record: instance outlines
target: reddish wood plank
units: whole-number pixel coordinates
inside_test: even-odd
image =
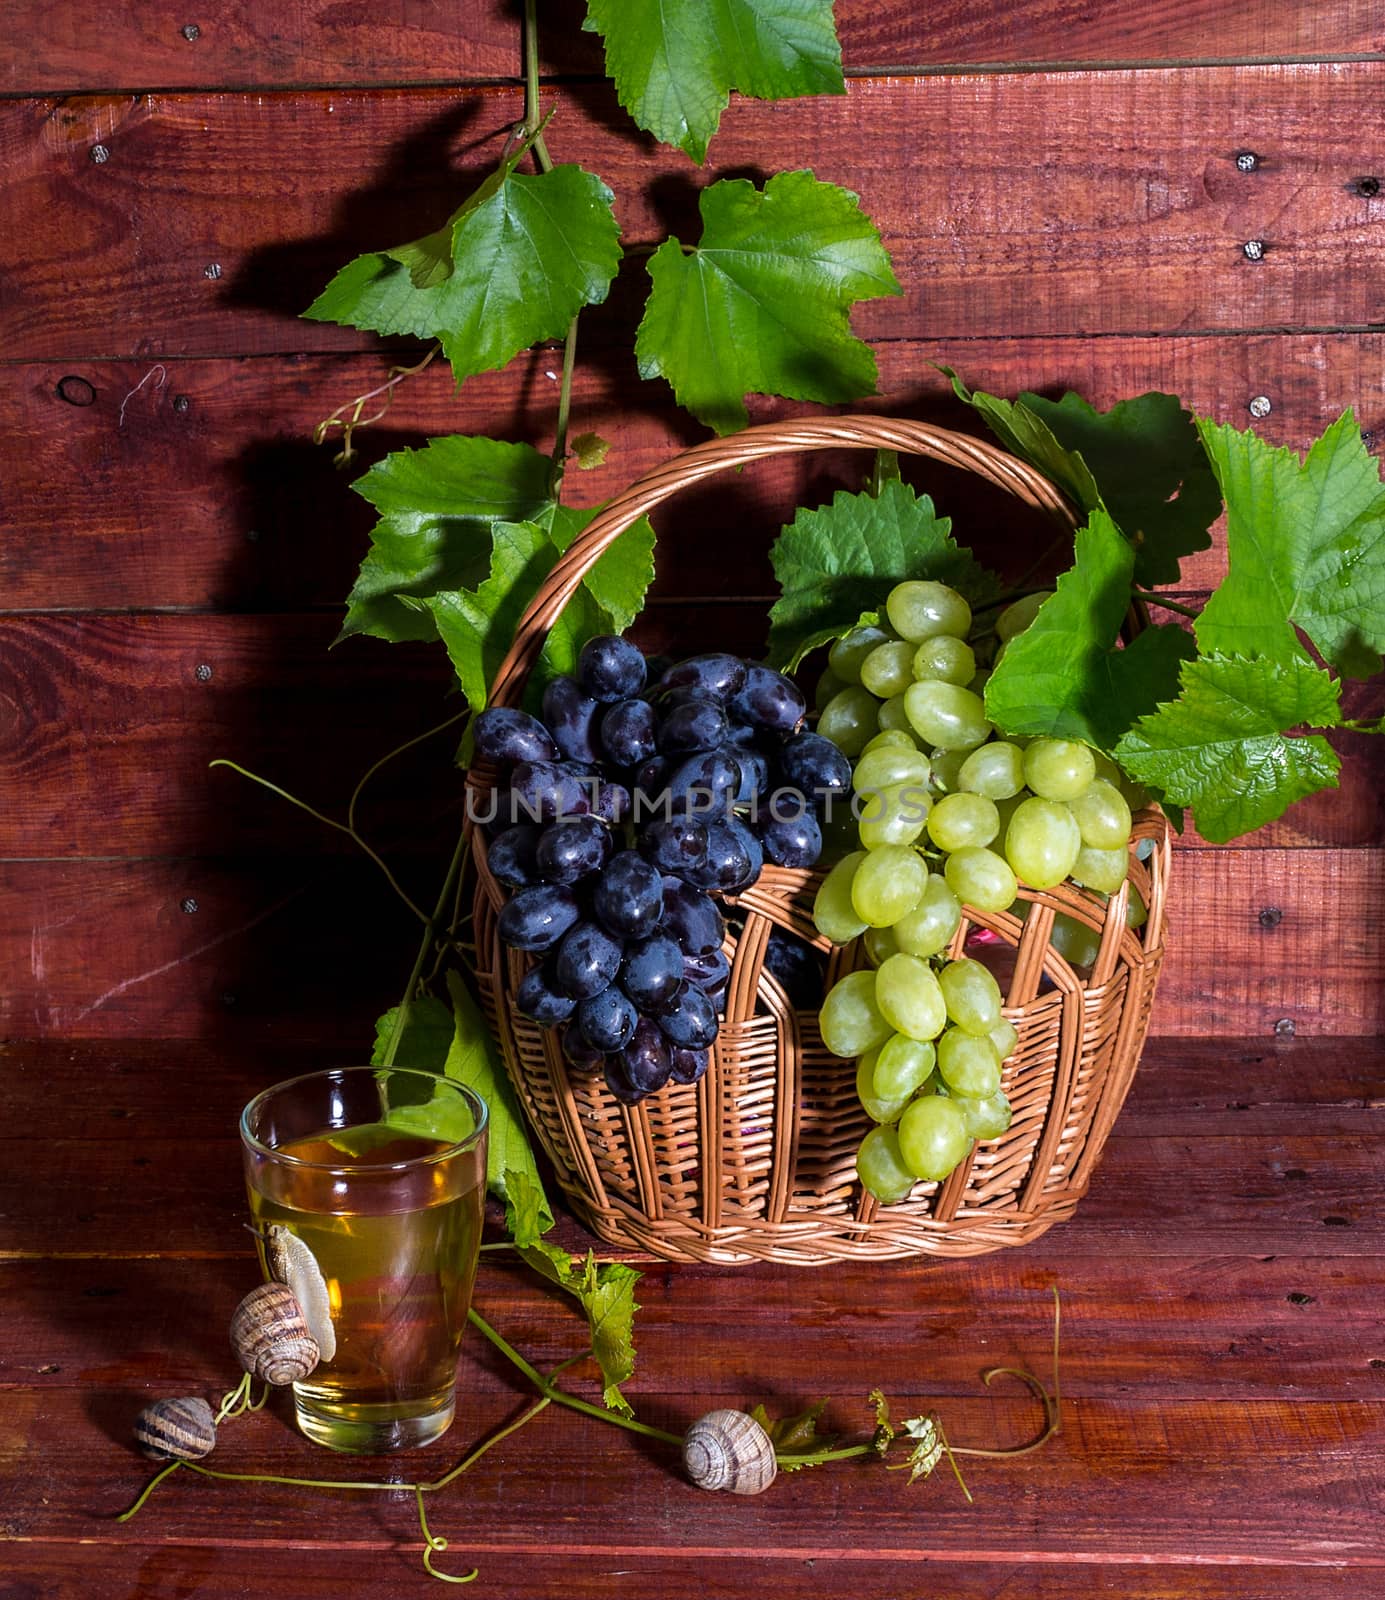
[[[0,485],[0,512],[12,526],[0,552],[0,579],[7,608],[205,607],[260,610],[339,604],[349,587],[374,514],[330,465],[334,449],[309,444],[315,423],[388,376],[388,357],[343,355],[248,359],[35,364],[13,368],[0,396],[0,434],[27,440]],[[1349,403],[1374,440],[1385,443],[1385,335],[1331,335],[886,342],[878,347],[881,395],[858,408],[914,416],[967,430],[975,425],[933,363],[955,366],[972,385],[997,393],[1078,391],[1101,409],[1152,388],[1177,393],[1198,413],[1246,427],[1249,399],[1263,394],[1273,410],[1254,426],[1269,440],[1301,451]],[[670,503],[660,515],[659,592],[702,596],[724,589],[728,547],[705,532],[726,521],[726,506],[765,535],[735,542],[736,591],[747,597],[774,593],[768,553],[773,531],[799,500],[856,480],[862,456],[832,453],[795,459],[790,470],[768,463]],[[385,453],[439,433],[503,433],[547,449],[556,405],[552,361],[545,357],[473,379],[457,394],[447,372],[433,368],[398,389],[387,424],[357,433],[358,472]],[[596,504],[700,435],[659,382],[633,386],[620,362],[578,363],[573,428],[598,433],[613,443],[605,466],[569,473],[564,493],[575,503]],[[920,465],[914,476],[964,528],[1030,525],[962,475]],[[1185,583],[1206,587],[1222,572],[1221,540],[1214,549],[1185,562]],[[802,413],[802,406],[759,399],[752,403],[757,422]]]
[[[435,7],[412,0],[382,16],[306,0],[288,13],[246,0],[234,0],[203,19],[189,39],[185,8],[160,0],[114,16],[83,0],[59,8],[18,0],[9,15],[13,35],[27,44],[0,67],[0,83],[10,94],[134,87],[252,88],[368,81],[373,84],[470,82],[519,77],[520,34],[514,9],[495,0],[468,6],[463,27],[448,26]],[[1068,0],[1022,0],[1000,15],[947,0],[929,10],[926,28],[905,0],[838,0],[835,10],[845,66],[849,72],[969,64],[1315,58],[1380,52],[1379,20],[1368,0],[1331,0],[1308,7],[1286,7],[1264,0],[1233,7],[1210,0],[1159,0],[1136,7],[1077,7]],[[574,0],[548,0],[539,27],[544,74],[597,74],[604,69],[600,41],[580,31],[584,8]]]
[[[142,1037],[157,1034],[186,1039],[224,1032],[241,1039],[361,1038],[371,1017],[391,1003],[408,966],[415,925],[364,865],[339,860],[271,864],[176,860],[0,863],[0,961],[10,977],[0,1001],[0,1036]],[[1230,849],[1183,850],[1176,864],[1169,951],[1152,1022],[1155,1035],[1233,1034],[1268,1040],[1282,1021],[1309,1035],[1375,1035],[1383,1025],[1380,901],[1385,893],[1385,858],[1379,850]],[[437,876],[409,873],[405,883],[426,898]],[[1280,923],[1265,929],[1259,913],[1280,910]],[[189,897],[198,905],[192,916],[178,910]]]
[[[1370,272],[1343,271],[1343,261],[1371,252],[1381,200],[1354,191],[1365,160],[1357,129],[1370,124],[1385,68],[1355,64],[854,81],[849,95],[783,107],[738,103],[717,146],[722,170],[759,168],[767,151],[792,145],[793,159],[860,192],[900,266],[906,299],[862,308],[855,322],[867,339],[1328,327],[1381,321],[1380,285]],[[331,273],[357,251],[415,236],[450,212],[471,178],[496,155],[520,108],[515,90],[245,95],[157,95],[83,101],[11,101],[0,116],[0,224],[27,248],[7,282],[0,332],[15,359],[368,348],[369,338],[295,320]],[[604,86],[565,91],[550,141],[557,159],[580,159],[612,182],[629,242],[696,225],[682,156],[650,165],[647,143],[629,137]],[[642,277],[634,265],[586,336],[595,347],[626,344]],[[1264,156],[1258,172],[1238,173],[1233,156],[1248,145]],[[1251,237],[1268,243],[1263,261],[1248,262],[1241,247]],[[111,152],[103,164],[89,158],[96,141]]]

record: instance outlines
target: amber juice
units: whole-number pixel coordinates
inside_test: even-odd
[[[271,1150],[246,1149],[249,1199],[268,1276],[270,1228],[282,1227],[310,1251],[324,1280],[336,1351],[294,1388],[299,1424],[306,1435],[333,1448],[369,1453],[428,1442],[446,1429],[453,1417],[458,1357],[475,1276],[484,1200],[485,1142],[481,1134],[467,1147],[399,1132],[381,1124],[356,1124],[346,1130],[330,1127],[275,1143]]]

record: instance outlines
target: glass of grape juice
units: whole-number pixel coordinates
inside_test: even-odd
[[[454,1415],[458,1361],[478,1260],[486,1175],[487,1107],[478,1095],[451,1079],[409,1068],[344,1067],[298,1077],[266,1090],[245,1106],[240,1127],[248,1192],[265,1275],[284,1277],[283,1262],[324,1353],[318,1367],[293,1387],[298,1425],[307,1438],[334,1449],[367,1455],[427,1444],[447,1430]]]

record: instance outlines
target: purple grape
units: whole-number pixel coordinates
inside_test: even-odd
[[[497,930],[501,939],[512,948],[529,951],[545,951],[557,942],[579,918],[580,912],[577,902],[571,891],[565,887],[546,884],[520,890],[502,909],[497,920]]]
[[[657,928],[663,914],[663,882],[659,871],[633,850],[625,850],[614,855],[607,864],[597,884],[593,897],[595,913],[609,930],[623,938],[637,939],[647,936]]]
[[[710,653],[689,658],[670,667],[659,681],[659,688],[665,691],[686,688],[693,688],[713,699],[724,702],[736,695],[744,686],[747,674],[745,663],[735,656],[719,653]]]
[[[769,764],[765,757],[756,751],[732,746],[729,753],[740,771],[741,779],[734,797],[735,805],[756,805],[759,795],[769,787]]]
[[[559,989],[550,961],[546,960],[543,964],[531,968],[520,981],[515,996],[515,1010],[543,1026],[554,1026],[571,1018],[576,1008],[577,1000]]]
[[[779,753],[779,767],[788,784],[809,796],[849,793],[851,788],[851,764],[838,748],[827,739],[813,733],[801,733],[788,740]]]
[[[685,873],[686,881],[701,889],[732,893],[749,886],[758,878],[763,865],[763,854],[759,841],[739,819],[734,816],[710,822],[707,827],[708,849],[705,861]]]
[[[543,720],[562,754],[573,761],[592,762],[599,760],[596,725],[601,707],[599,702],[585,694],[579,684],[571,677],[561,676],[551,681],[544,690],[542,701]]]
[[[492,875],[500,882],[510,888],[526,887],[539,881],[541,875],[536,863],[536,849],[543,830],[535,824],[519,824],[508,827],[490,843],[487,853],[487,864]]]
[[[786,677],[770,668],[756,663],[747,663],[745,683],[731,701],[732,712],[745,721],[772,732],[787,736],[795,733],[801,725],[806,712],[806,702],[802,691]]]
[[[667,794],[672,814],[684,816],[710,816],[728,809],[741,782],[740,768],[724,751],[711,751],[695,755],[679,765],[668,780]]]
[[[536,863],[543,878],[552,883],[570,884],[600,869],[611,849],[611,836],[606,826],[595,816],[579,816],[556,822],[544,831],[536,849]]]
[[[821,829],[815,815],[806,810],[800,817],[776,818],[768,815],[761,823],[758,830],[765,857],[776,865],[800,869],[810,867],[816,863],[821,853],[823,843]]]
[[[661,752],[672,755],[711,750],[725,741],[730,731],[730,725],[721,706],[713,700],[695,696],[672,708],[666,715],[658,732],[658,746]]]
[[[793,1007],[799,1010],[815,1010],[820,1008],[824,999],[826,965],[824,956],[804,940],[776,928],[769,935],[764,961],[765,968],[777,979]]]
[[[594,814],[606,823],[613,825],[623,821],[630,815],[632,802],[629,790],[620,784],[601,781],[598,786],[593,806]]]
[[[658,1019],[658,1027],[672,1044],[686,1048],[699,1049],[710,1045],[718,1034],[718,1023],[713,1002],[696,987],[685,984],[674,1002]]]
[[[626,768],[640,766],[654,755],[657,748],[657,716],[650,702],[640,699],[628,699],[607,707],[600,721],[600,744],[607,758],[618,767]]]
[[[601,1067],[605,1059],[605,1052],[594,1048],[587,1041],[581,1030],[580,1024],[574,1019],[565,1026],[561,1038],[563,1053],[569,1062],[580,1069],[591,1070]]]
[[[635,1089],[644,1094],[658,1092],[670,1078],[671,1066],[668,1046],[658,1026],[649,1018],[641,1017],[637,1022],[631,1039],[619,1053],[623,1078]]]
[[[706,1073],[712,1055],[708,1048],[696,1049],[673,1047],[670,1051],[670,1081],[684,1085],[694,1084]]]
[[[731,970],[730,963],[723,950],[718,949],[701,955],[681,957],[681,975],[689,983],[714,1000],[719,1000],[728,985]]]
[[[488,760],[500,763],[555,760],[559,752],[549,732],[537,719],[522,711],[503,707],[492,707],[481,712],[474,720],[473,731],[477,751]]]
[[[692,818],[656,818],[644,828],[637,843],[641,853],[663,872],[678,874],[698,865],[705,859],[707,851],[707,831],[704,824]]]
[[[608,1088],[614,1097],[624,1103],[634,1105],[644,1099],[644,1092],[634,1087],[626,1075],[622,1057],[616,1053],[603,1057],[605,1080]]]
[[[577,1009],[577,1015],[582,1034],[590,1046],[607,1054],[621,1050],[633,1035],[638,1017],[634,1005],[618,987],[611,986],[580,1002]]]
[[[532,821],[550,821],[559,817],[585,816],[590,813],[590,785],[580,775],[552,762],[522,762],[515,766],[511,775],[512,809]],[[510,819],[518,822],[519,814]]]
[[[624,951],[624,944],[594,922],[580,920],[568,932],[557,947],[553,981],[561,991],[580,1000],[588,999],[606,989],[614,980],[622,962]]]
[[[641,815],[647,815],[665,793],[669,776],[674,769],[674,763],[664,756],[655,756],[641,765],[634,776],[633,795],[637,822]]]
[[[664,877],[663,882],[663,925],[677,942],[685,955],[702,955],[720,947],[725,937],[725,922],[717,906],[705,893],[672,877]]]
[[[684,977],[684,957],[676,941],[664,933],[657,933],[626,945],[625,958],[619,976],[620,986],[641,1011],[650,1014],[657,1013],[673,1000]]]
[[[618,636],[604,635],[589,639],[580,652],[577,667],[577,679],[586,693],[598,701],[609,702],[627,699],[639,694],[646,681],[646,664],[643,656],[634,645]]]

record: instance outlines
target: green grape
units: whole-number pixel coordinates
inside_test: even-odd
[[[995,625],[996,636],[1004,643],[1025,630],[1033,620],[1041,606],[1051,595],[1053,591],[1043,590],[1014,602],[1001,611]]]
[[[858,831],[861,844],[868,850],[913,843],[923,831],[930,813],[932,798],[928,790],[915,780],[867,792],[861,812]]]
[[[986,1098],[999,1091],[1001,1084],[1001,1067],[994,1046],[988,1037],[967,1032],[959,1027],[951,1027],[944,1032],[937,1045],[937,1061],[939,1074],[948,1088],[958,1094],[974,1098]]]
[[[894,1123],[912,1095],[912,1091],[893,1100],[877,1096],[873,1087],[873,1073],[882,1046],[878,1047],[860,1057],[857,1068],[856,1088],[859,1101],[870,1117],[878,1123]]]
[[[813,919],[817,930],[835,944],[844,945],[862,933],[868,924],[854,912],[852,900],[852,885],[857,870],[867,857],[865,851],[854,851],[841,859],[829,872],[818,889],[814,902]]]
[[[1014,1024],[1007,1019],[1002,1018],[1001,1022],[989,1032],[988,1036],[996,1049],[997,1055],[1002,1063],[1008,1059],[1017,1047],[1019,1036]]]
[[[857,1057],[885,1041],[896,1029],[882,1014],[875,1000],[877,973],[863,970],[854,972],[840,979],[826,995],[819,1016],[819,1026],[824,1045],[832,1054],[846,1058]]]
[[[856,1165],[857,1174],[864,1187],[884,1205],[896,1204],[906,1199],[916,1180],[904,1162],[896,1128],[881,1126],[869,1131],[858,1150]]]
[[[890,956],[898,953],[899,948],[893,929],[867,927],[862,936],[862,946],[872,967],[878,967]]]
[[[858,757],[866,743],[878,730],[879,704],[869,691],[858,685],[849,685],[838,693],[822,711],[816,730],[821,736],[828,739],[850,758]]]
[[[1129,805],[1117,787],[1098,776],[1079,796],[1067,802],[1078,825],[1084,846],[1100,849],[1124,848],[1129,840],[1132,820]]]
[[[1038,889],[1050,888],[1067,878],[1082,845],[1078,825],[1065,804],[1037,797],[1023,801],[1011,817],[1005,836],[1005,855],[1018,877]]]
[[[927,826],[930,837],[940,849],[950,852],[970,846],[989,845],[999,832],[999,816],[995,803],[979,794],[961,791],[943,796],[927,817]]]
[[[1074,882],[1107,895],[1115,893],[1127,876],[1129,863],[1128,850],[1124,845],[1114,849],[1098,849],[1084,845],[1079,851],[1070,873]]]
[[[1114,787],[1119,787],[1122,775],[1120,769],[1114,761],[1104,753],[1094,750],[1093,754],[1094,758],[1096,779],[1107,783]]]
[[[863,756],[884,748],[900,748],[917,750],[916,739],[911,730],[904,728],[888,728],[876,733],[867,743],[863,752]]]
[[[1053,949],[1074,967],[1088,967],[1095,961],[1100,948],[1101,936],[1099,932],[1080,920],[1063,913],[1055,913],[1050,939]]]
[[[850,883],[851,904],[862,924],[877,927],[890,927],[917,904],[926,887],[928,871],[923,859],[909,846],[888,845],[867,853],[855,870]]]
[[[1136,886],[1132,883],[1129,890],[1126,916],[1127,926],[1134,930],[1144,926],[1148,918],[1148,910],[1145,900]]]
[[[974,652],[964,639],[946,634],[923,640],[913,652],[911,664],[912,678],[917,680],[934,679],[962,686],[969,686],[977,673]]]
[[[829,668],[824,669],[820,676],[816,687],[814,700],[815,710],[822,711],[835,695],[848,685]]]
[[[940,1181],[948,1176],[969,1152],[973,1141],[967,1131],[965,1115],[951,1099],[938,1095],[930,1095],[912,1100],[902,1114],[898,1127],[898,1149],[905,1167],[918,1178],[927,1181]]]
[[[874,975],[874,996],[880,1013],[895,1031],[918,1040],[932,1040],[944,1028],[947,1018],[945,1002],[935,973],[925,960],[900,952],[886,960]]]
[[[892,931],[898,950],[925,959],[943,950],[955,934],[961,919],[961,903],[941,875],[931,874],[918,904],[893,925]]]
[[[889,641],[876,647],[862,664],[860,671],[861,684],[880,699],[885,700],[903,692],[914,679],[913,664],[915,647],[907,641]]]
[[[963,1112],[969,1136],[976,1140],[991,1140],[999,1137],[1008,1130],[1012,1119],[1012,1110],[1008,1099],[1002,1091],[998,1091],[993,1095],[983,1099],[952,1095],[952,1102]]]
[[[917,642],[941,635],[965,638],[970,631],[972,616],[969,604],[957,591],[937,581],[908,580],[895,586],[886,599],[886,611],[890,624],[901,638]]]
[[[872,1093],[882,1101],[900,1101],[901,1107],[927,1080],[935,1067],[936,1055],[934,1044],[897,1033],[885,1042],[878,1051],[873,1068]]]
[[[928,743],[939,749],[971,749],[983,743],[992,732],[992,724],[986,719],[983,701],[969,690],[936,680],[924,680],[913,684],[904,694],[905,708],[909,721]]]
[[[890,698],[881,706],[878,719],[880,728],[887,731],[904,731],[913,736],[915,731],[908,717],[905,702],[905,696],[901,694]]]
[[[1068,801],[1074,799],[1086,789],[1095,776],[1095,762],[1090,748],[1076,741],[1044,738],[1032,740],[1024,753],[1024,774],[1026,783],[1036,796],[1053,801]]]
[[[1024,788],[1023,752],[1016,744],[1003,740],[987,742],[965,755],[958,776],[957,788],[998,801],[1016,796]]]
[[[958,899],[982,911],[991,912],[1006,910],[1013,903],[1018,887],[1015,874],[1007,860],[996,852],[985,847],[967,847],[950,854],[944,868],[947,885]]]
[[[960,771],[970,751],[960,750],[941,750],[934,752],[931,758],[931,779],[934,789],[940,793],[954,792],[958,787]]]
[[[967,1033],[988,1036],[1003,1020],[1001,1013],[1002,999],[998,983],[989,969],[980,962],[969,957],[950,961],[939,973],[939,980],[950,1020]]]
[[[854,629],[830,647],[828,657],[829,668],[843,684],[859,684],[861,664],[878,645],[892,640],[896,635],[884,628],[873,626],[862,626]]]
[[[884,748],[868,749],[859,759],[853,772],[853,788],[861,794],[905,783],[928,784],[931,774],[928,758],[911,743]]]

